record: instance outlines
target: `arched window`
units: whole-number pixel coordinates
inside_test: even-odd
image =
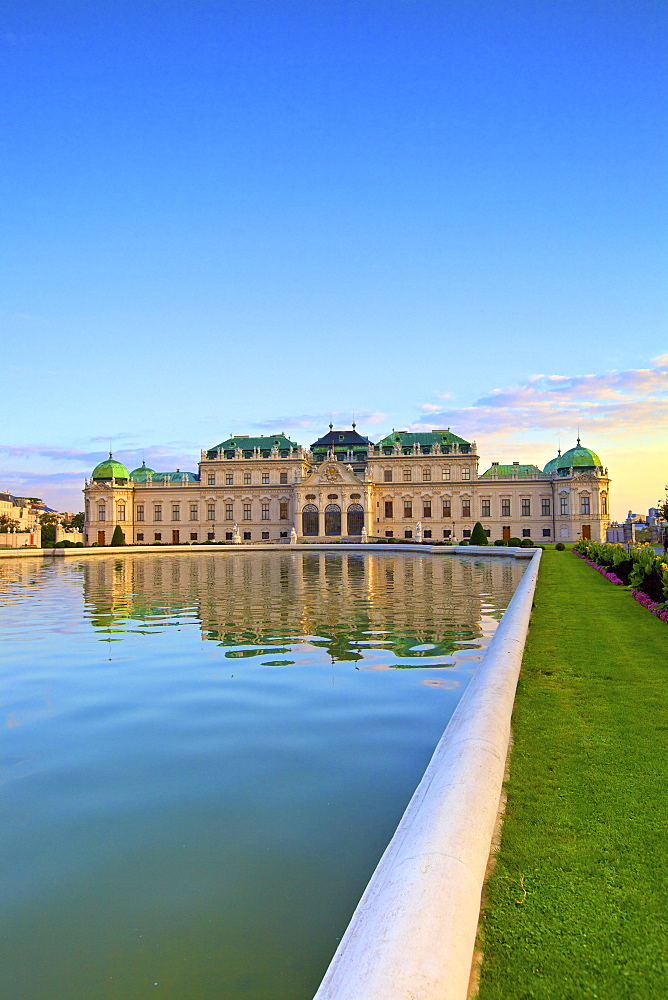
[[[341,509],[339,505],[331,503],[327,505],[325,509],[325,536],[341,536]]]
[[[319,535],[319,514],[317,506],[310,504],[306,504],[302,511],[302,534],[305,536],[315,536]]]
[[[350,536],[358,536],[362,534],[362,529],[364,525],[364,510],[361,504],[353,503],[348,506],[347,513],[347,534]]]

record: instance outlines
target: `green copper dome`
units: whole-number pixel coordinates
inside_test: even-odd
[[[112,453],[110,451],[109,458],[98,464],[92,472],[92,480],[110,480],[114,479],[127,481],[129,478],[129,473],[126,467],[121,463],[113,459]]]
[[[567,472],[571,467],[578,470],[602,468],[602,464],[600,459],[596,453],[580,444],[580,440],[578,437],[577,445],[569,450],[561,456],[556,467],[557,471],[561,473]]]
[[[130,473],[130,477],[133,478],[136,476],[150,474],[155,474],[155,470],[154,470],[149,467],[147,467],[145,461],[142,461],[142,465]]]
[[[543,470],[544,474],[551,474],[556,472],[559,466],[561,459],[561,450],[559,447],[557,456],[549,461],[545,466]]]

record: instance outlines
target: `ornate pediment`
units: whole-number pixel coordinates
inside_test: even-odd
[[[334,461],[323,462],[316,470],[309,474],[303,482],[299,484],[301,489],[316,487],[353,485],[359,487],[363,486],[363,481],[354,473],[349,465]]]

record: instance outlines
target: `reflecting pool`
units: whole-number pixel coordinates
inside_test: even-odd
[[[524,561],[421,554],[219,550],[0,562],[3,689],[2,956],[4,995],[12,1000],[310,1000],[361,894],[524,570]]]

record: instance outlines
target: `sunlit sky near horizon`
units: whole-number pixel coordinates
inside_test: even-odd
[[[544,463],[580,437],[610,469],[613,518],[654,505],[668,480],[668,211],[668,6],[662,1],[359,0],[355,2],[271,0],[6,1],[0,14],[0,72],[4,143],[2,157],[0,489],[41,497],[58,509],[81,510],[83,479],[109,448],[126,464],[195,470],[200,451],[235,433],[285,433],[307,446],[335,422],[378,439],[392,429],[446,427],[477,443],[483,472],[493,460]]]

